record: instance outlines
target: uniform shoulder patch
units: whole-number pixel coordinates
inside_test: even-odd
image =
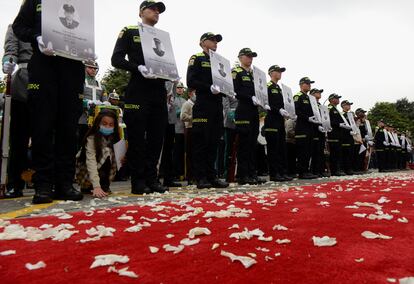
[[[233,80],[236,79],[237,75],[237,72],[234,68],[232,71],[232,76]]]
[[[273,82],[271,82],[271,81],[267,83],[267,87],[268,87],[272,86]]]
[[[137,30],[139,27],[136,25],[133,25],[125,27],[130,30]]]
[[[197,55],[193,55],[193,57],[192,55],[189,61],[188,66],[193,66],[195,63],[195,61],[197,57]]]
[[[198,57],[202,57],[206,55],[202,52],[198,53],[194,56]]]

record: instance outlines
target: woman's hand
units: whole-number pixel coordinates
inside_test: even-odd
[[[98,198],[102,198],[107,196],[108,195],[105,191],[104,192],[102,188],[98,187],[97,187],[93,189],[93,196]]]

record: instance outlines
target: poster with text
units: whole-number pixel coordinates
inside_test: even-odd
[[[214,51],[210,50],[209,52],[211,65],[212,75],[213,84],[218,86],[223,94],[231,96],[235,96],[230,61],[224,57]]]

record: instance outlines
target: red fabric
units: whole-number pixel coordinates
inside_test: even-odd
[[[302,192],[291,188],[288,192],[272,191],[267,198],[253,193],[220,197],[215,203],[224,202],[224,206],[218,206],[206,198],[199,198],[186,203],[196,207],[201,207],[206,211],[224,210],[229,204],[254,211],[249,218],[238,218],[214,219],[208,224],[202,213],[185,222],[171,223],[155,223],[137,233],[127,233],[122,231],[133,224],[116,219],[128,210],[139,210],[133,215],[138,224],[141,216],[162,219],[157,213],[166,214],[170,217],[187,213],[170,211],[152,212],[150,207],[140,207],[136,206],[113,208],[104,214],[95,213],[92,217],[86,217],[84,212],[75,213],[73,219],[63,220],[52,217],[12,220],[25,226],[39,226],[47,224],[71,223],[80,233],[63,242],[56,242],[49,240],[36,242],[16,241],[0,241],[0,252],[12,249],[17,251],[16,255],[0,256],[0,283],[86,283],[196,283],[387,283],[386,279],[414,276],[414,179],[414,175],[407,175],[405,179],[397,178],[346,181],[303,187]],[[107,267],[89,269],[96,255],[115,254],[130,256],[130,263],[115,266],[120,269],[127,266],[139,276],[138,280],[120,276],[114,273],[107,273]],[[394,216],[392,220],[371,220],[352,217],[353,213],[376,213],[374,208],[345,209],[356,201],[376,203],[383,196],[392,201],[384,204],[383,211]],[[186,248],[180,253],[175,255],[162,249],[163,244],[177,245],[193,227],[207,227],[213,233],[209,236],[201,236],[200,244]],[[85,230],[98,225],[116,228],[115,237],[108,237],[96,242],[81,244],[76,242],[87,237]],[[273,242],[263,242],[256,239],[238,241],[229,238],[231,233],[242,231],[245,227],[251,230],[258,228],[265,232],[265,237],[273,236]],[[246,270],[239,262],[233,263],[227,258],[220,255],[221,250],[245,256],[249,253],[256,253],[257,264]],[[312,240],[313,236],[321,237],[326,235],[337,238],[337,245],[333,247],[314,247]],[[364,230],[391,236],[393,240],[368,240],[360,235]],[[36,263],[41,260],[47,264],[45,269],[29,271],[24,267],[25,263]],[[277,206],[272,207],[261,204],[263,198],[268,202],[278,198]],[[276,223],[288,227],[289,231],[272,231]],[[291,239],[291,244],[278,245],[275,239]],[[321,199],[313,196],[317,192],[328,193],[328,199]],[[149,245],[161,248],[157,254],[150,254]],[[77,225],[79,220],[92,220],[93,224]],[[268,248],[270,252],[266,253],[257,251],[256,247]],[[405,224],[396,220],[405,216],[410,222]],[[330,207],[318,205],[321,201],[329,201]],[[250,206],[238,199],[249,197]],[[212,252],[211,248],[214,243],[219,243],[220,247]],[[240,224],[240,229],[227,229],[234,224]],[[162,204],[179,208],[181,206],[167,202]],[[265,256],[273,257],[274,261],[265,262]],[[365,262],[357,263],[355,259],[365,258]],[[167,239],[166,234],[174,234],[175,238]],[[390,210],[400,210],[400,214],[393,214]],[[387,188],[392,188],[391,192],[380,192]],[[300,208],[297,213],[290,212],[294,208]],[[281,253],[281,257],[274,257],[277,252]]]

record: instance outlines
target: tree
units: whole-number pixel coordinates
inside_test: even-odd
[[[407,109],[409,109],[410,104],[407,99],[403,99],[396,102],[398,103],[380,102],[376,103],[374,107],[369,111],[368,118],[371,122],[373,127],[376,125],[379,120],[383,119],[386,123],[391,124],[396,128],[401,131],[410,130],[413,134],[414,128],[413,119],[409,118],[410,113],[406,113]]]
[[[396,108],[398,112],[405,116],[407,116],[410,120],[414,120],[414,102],[409,102],[407,98],[402,98],[404,99],[397,100],[396,104]]]
[[[126,71],[119,69],[112,68],[108,70],[107,70],[103,77],[102,82],[102,84],[105,88],[108,93],[110,93],[114,90],[122,97],[126,96],[125,95],[126,88],[128,84],[130,77],[130,73]]]

